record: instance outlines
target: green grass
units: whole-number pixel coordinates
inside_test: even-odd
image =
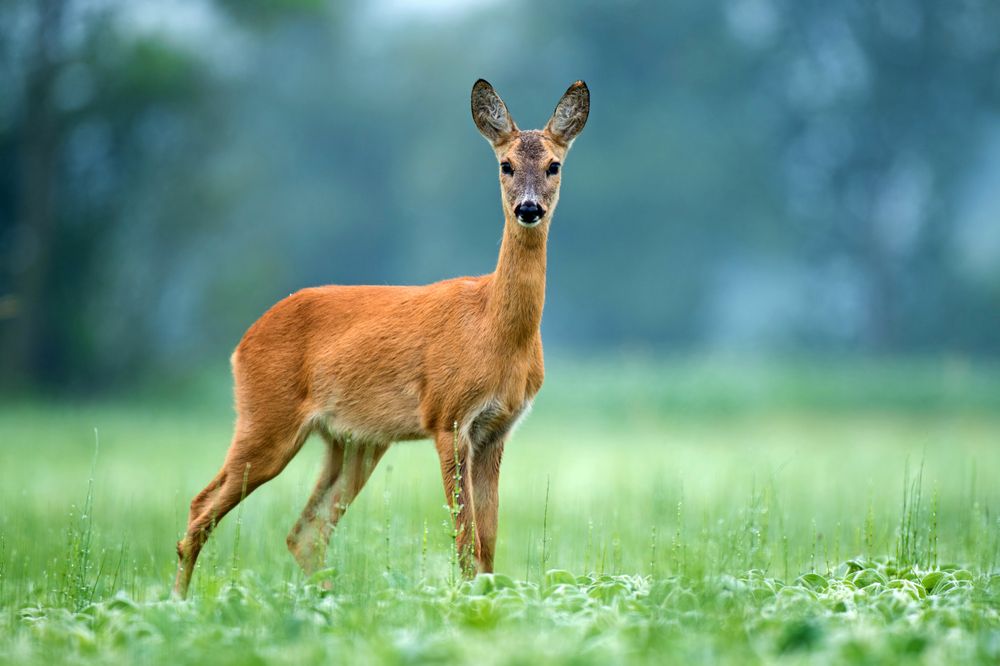
[[[86,404],[7,400],[0,409],[0,663],[470,662],[489,663],[997,663],[1000,651],[1000,372],[959,362],[908,364],[756,364],[638,361],[579,364],[555,360],[533,413],[508,445],[502,472],[497,575],[460,582],[450,550],[452,533],[433,448],[427,443],[402,444],[390,451],[334,535],[327,569],[314,580],[303,580],[283,542],[304,503],[320,467],[321,445],[312,441],[281,476],[258,491],[223,522],[200,559],[189,602],[170,601],[175,542],[183,529],[188,501],[215,474],[229,440],[232,416],[222,384],[171,398],[152,396]]]

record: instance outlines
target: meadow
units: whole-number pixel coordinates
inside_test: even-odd
[[[94,400],[6,398],[0,406],[0,663],[449,663],[510,664],[705,663],[998,663],[1000,649],[1000,367],[952,359],[913,362],[853,361],[742,362],[734,359],[663,360],[634,357],[587,362],[553,359],[534,411],[507,445],[502,476],[497,573],[462,581],[450,548],[453,536],[433,448],[424,441],[392,448],[334,534],[327,569],[305,580],[285,548],[285,537],[305,502],[319,468],[322,445],[312,440],[282,475],[253,494],[222,523],[200,559],[188,602],[170,599],[176,541],[184,527],[188,502],[218,469],[230,437],[232,420],[226,370],[211,371],[203,383]]]

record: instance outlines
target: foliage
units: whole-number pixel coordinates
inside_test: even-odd
[[[1000,656],[995,638],[1000,630],[1000,575],[983,576],[955,567],[927,572],[914,569],[900,571],[885,562],[847,562],[830,577],[812,573],[787,584],[756,571],[701,580],[624,575],[578,575],[551,569],[541,582],[516,581],[503,574],[486,574],[460,586],[426,585],[410,590],[380,580],[363,595],[328,595],[313,585],[268,586],[250,575],[197,602],[136,603],[125,592],[76,612],[59,608],[23,608],[16,617],[20,636],[3,654],[13,664],[69,653],[82,660],[104,663],[201,663],[209,651],[217,663],[296,663],[336,661],[355,663],[545,663],[603,664],[611,662],[661,663],[665,657],[685,663],[801,662],[818,659],[835,663],[988,663]]]
[[[496,574],[464,582],[455,576],[454,535],[432,448],[419,443],[394,447],[335,533],[326,569],[305,580],[284,548],[284,537],[304,502],[320,463],[319,447],[308,446],[282,475],[256,492],[223,522],[199,561],[189,602],[168,598],[175,562],[173,543],[185,524],[187,501],[213,473],[224,452],[230,425],[225,398],[189,396],[193,406],[160,398],[86,405],[7,402],[0,417],[0,661],[7,663],[300,663],[336,661],[374,663],[661,663],[666,657],[684,663],[996,663],[1000,641],[1000,497],[990,475],[1000,464],[996,403],[968,399],[984,386],[971,378],[932,399],[930,368],[855,370],[854,384],[867,384],[871,393],[858,403],[789,402],[782,390],[740,406],[729,391],[753,382],[746,369],[696,389],[698,407],[670,406],[621,413],[643,368],[654,396],[662,373],[683,374],[683,367],[647,364],[630,368],[624,381],[608,381],[602,395],[579,394],[582,385],[602,382],[606,368],[556,365],[531,417],[508,445],[501,480],[501,514]],[[843,366],[795,380],[806,394],[833,396],[850,375]],[[899,401],[904,379],[925,402]],[[95,424],[101,437],[95,463]]]

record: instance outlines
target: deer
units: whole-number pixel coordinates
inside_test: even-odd
[[[559,195],[563,161],[588,119],[590,92],[583,80],[573,83],[562,96],[543,130],[520,130],[493,86],[481,78],[472,87],[471,110],[475,126],[492,147],[498,162],[504,226],[495,272],[477,277],[459,277],[421,286],[323,286],[303,289],[276,303],[247,330],[231,357],[236,415],[233,438],[219,473],[192,499],[186,531],[177,545],[178,565],[173,594],[185,598],[199,553],[217,523],[256,488],[278,476],[314,432],[325,442],[325,462],[314,489],[286,540],[288,549],[307,577],[322,569],[333,530],[392,443],[433,439],[439,460],[446,501],[454,516],[456,557],[464,577],[493,571],[498,519],[498,482],[504,446],[519,420],[527,413],[545,378],[540,327],[545,296],[547,238]]]

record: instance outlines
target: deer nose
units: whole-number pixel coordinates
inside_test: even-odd
[[[521,223],[530,225],[538,222],[544,214],[544,209],[537,203],[532,201],[528,201],[517,205],[514,211],[516,216]]]

